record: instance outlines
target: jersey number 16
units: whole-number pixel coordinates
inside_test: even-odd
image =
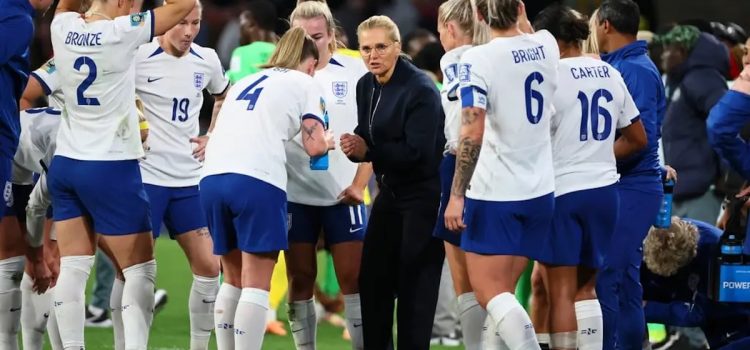
[[[603,97],[606,103],[611,102],[613,98],[612,94],[607,89],[599,89],[592,94],[590,109],[589,106],[589,100],[585,92],[579,91],[578,98],[581,103],[582,117],[580,127],[580,141],[588,141],[588,129],[590,123],[591,132],[593,139],[599,141],[603,141],[607,139],[611,133],[612,127],[612,117],[609,111],[605,108],[600,106],[600,101]],[[602,117],[604,124],[603,129],[600,133],[600,117]]]

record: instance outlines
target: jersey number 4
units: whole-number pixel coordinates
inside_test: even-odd
[[[580,141],[588,141],[588,129],[590,123],[591,132],[593,139],[598,141],[602,141],[607,139],[611,133],[612,127],[612,117],[609,111],[605,108],[600,106],[600,101],[603,97],[606,103],[611,102],[613,98],[612,94],[607,89],[599,89],[592,94],[590,109],[589,106],[589,100],[585,92],[579,91],[578,98],[581,103],[582,117],[580,127]],[[602,117],[604,123],[603,130],[599,132],[600,122],[600,117]]]
[[[259,84],[268,78],[268,76],[264,75],[255,81],[242,91],[238,96],[236,100],[239,101],[243,100],[248,101],[248,105],[247,110],[253,111],[263,89],[262,87],[256,88]]]
[[[94,106],[100,105],[99,100],[95,97],[85,97],[84,94],[86,90],[91,86],[97,77],[97,67],[94,61],[90,58],[86,56],[81,56],[74,61],[74,70],[81,71],[82,66],[87,66],[88,70],[88,75],[77,88],[77,101],[78,105],[83,106],[89,105]]]

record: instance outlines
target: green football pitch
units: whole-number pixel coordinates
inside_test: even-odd
[[[163,310],[155,316],[150,336],[149,349],[158,350],[172,350],[189,349],[189,322],[187,310],[187,300],[192,278],[186,259],[176,242],[165,239],[159,239],[156,247],[158,267],[157,278],[157,287],[168,290],[168,302]],[[318,332],[318,350],[344,350],[351,349],[349,342],[342,340],[342,329],[331,326],[324,322],[319,325]],[[103,329],[87,328],[85,335],[87,349],[113,349],[112,329]],[[293,340],[290,335],[283,337],[267,335],[264,340],[263,350],[294,350]],[[452,348],[436,346],[432,349],[463,349],[463,347],[456,347]],[[286,323],[285,312],[280,310],[279,317]],[[215,349],[215,342],[212,337],[211,349]],[[45,349],[49,349],[49,345],[45,345]]]

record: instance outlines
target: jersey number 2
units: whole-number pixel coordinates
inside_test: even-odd
[[[593,139],[598,141],[602,141],[607,139],[611,133],[612,125],[612,117],[609,111],[605,108],[600,106],[600,99],[604,98],[606,102],[611,102],[613,98],[612,94],[607,89],[598,89],[593,95],[591,99],[591,105],[589,110],[589,100],[587,96],[584,92],[580,91],[578,97],[581,103],[582,117],[580,127],[580,141],[586,141],[588,138],[588,128],[590,123],[591,132]],[[604,123],[603,131],[599,132],[600,115],[603,119]]]
[[[80,72],[83,65],[88,66],[88,75],[77,88],[77,101],[78,105],[85,106],[87,105],[96,106],[100,105],[99,100],[95,97],[85,97],[84,94],[85,90],[91,86],[97,77],[97,68],[95,62],[90,58],[86,56],[81,56],[74,61],[74,69]]]
[[[247,110],[251,111],[254,110],[256,104],[261,93],[264,88],[256,88],[259,84],[268,78],[268,76],[264,75],[257,80],[251,84],[240,93],[237,98],[238,101],[243,100],[248,101],[248,105]]]

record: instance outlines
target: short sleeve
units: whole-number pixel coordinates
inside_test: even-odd
[[[216,53],[212,50],[209,56],[210,72],[210,76],[209,83],[207,87],[208,91],[213,95],[220,95],[224,93],[229,86],[229,81],[226,75],[219,59]]]
[[[114,19],[115,30],[119,35],[123,44],[127,45],[129,48],[135,50],[141,45],[149,42],[153,39],[154,33],[154,14],[153,10],[149,10],[149,11],[137,13],[126,16],[121,16]]]
[[[42,87],[44,91],[45,95],[49,96],[60,89],[58,82],[58,75],[57,70],[55,64],[54,58],[52,58],[39,68],[30,74],[39,82]]]
[[[324,118],[327,114],[326,102],[324,98],[320,87],[311,80],[309,84],[307,84],[305,101],[302,112],[300,115],[300,122],[306,119],[315,119],[321,122],[325,126]]]
[[[476,54],[479,52],[470,50],[464,54],[458,67],[458,76],[460,87],[460,96],[462,108],[468,108],[475,107],[487,110],[487,97],[488,85],[485,77],[490,76],[487,71],[485,64],[479,55]]]
[[[628,126],[637,121],[640,117],[640,112],[637,107],[623,80],[619,78],[618,84],[622,92],[623,96],[623,102],[621,107],[619,117],[617,121],[617,128],[619,129],[624,128]]]

